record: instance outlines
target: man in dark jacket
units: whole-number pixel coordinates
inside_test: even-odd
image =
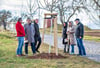
[[[76,36],[77,43],[79,51],[79,55],[82,55],[80,56],[85,55],[86,55],[86,53],[83,43],[84,31],[84,27],[82,23],[81,23],[79,19],[76,19],[75,21],[77,25],[75,34]]]
[[[34,35],[35,41],[36,51],[39,52],[39,50],[38,50],[41,44],[41,39],[39,29],[38,23],[38,19],[37,18],[34,22],[35,32],[35,37]],[[38,43],[37,44],[37,42],[38,42]]]

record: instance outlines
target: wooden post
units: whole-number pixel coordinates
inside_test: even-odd
[[[58,55],[58,43],[57,40],[58,42],[57,37],[57,16],[55,16],[54,23],[54,46],[56,55]]]
[[[46,14],[44,18],[43,28],[42,39],[42,46],[44,42],[44,38],[45,30],[46,18],[45,20]]]

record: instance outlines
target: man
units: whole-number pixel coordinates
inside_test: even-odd
[[[17,23],[16,24],[16,28],[18,41],[18,45],[17,52],[17,56],[23,56],[22,52],[22,48],[24,43],[24,39],[25,33],[24,28],[21,23],[22,23],[22,18],[19,18]]]
[[[77,43],[79,51],[79,55],[82,55],[80,56],[85,55],[86,55],[86,53],[83,43],[84,31],[84,27],[82,23],[81,24],[80,19],[76,19],[75,21],[77,25],[75,34],[76,36]]]
[[[37,18],[34,22],[35,32],[35,37],[34,35],[35,41],[36,51],[39,52],[41,51],[38,50],[41,44],[41,39],[39,29],[38,23],[38,19]],[[38,42],[38,43],[37,44],[37,42]]]
[[[29,41],[25,43],[25,53],[27,57],[28,55],[28,44],[30,43],[33,54],[37,53],[35,51],[35,38],[34,40],[35,31],[34,24],[30,23],[32,22],[30,18],[27,18],[27,24],[24,25],[25,33],[25,40]]]

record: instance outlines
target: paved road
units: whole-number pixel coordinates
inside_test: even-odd
[[[84,45],[87,53],[86,57],[95,61],[100,62],[100,42],[88,41],[84,40]],[[54,41],[53,40],[53,36],[51,35],[45,35],[44,38],[45,36],[44,42],[48,44],[53,45]],[[58,48],[59,48],[63,49],[64,47],[62,44],[62,38],[60,37],[58,37]],[[78,54],[78,49],[76,45],[75,48],[75,54]]]

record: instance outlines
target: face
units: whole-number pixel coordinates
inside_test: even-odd
[[[30,25],[31,21],[30,19],[29,19],[27,19],[27,23],[29,23]]]
[[[63,25],[66,26],[65,22]]]
[[[76,21],[75,21],[77,25],[79,22],[77,19]]]
[[[72,26],[72,24],[73,23],[69,22],[69,26]]]
[[[22,23],[22,20],[18,21]]]
[[[38,19],[36,19],[35,22],[38,23]]]

